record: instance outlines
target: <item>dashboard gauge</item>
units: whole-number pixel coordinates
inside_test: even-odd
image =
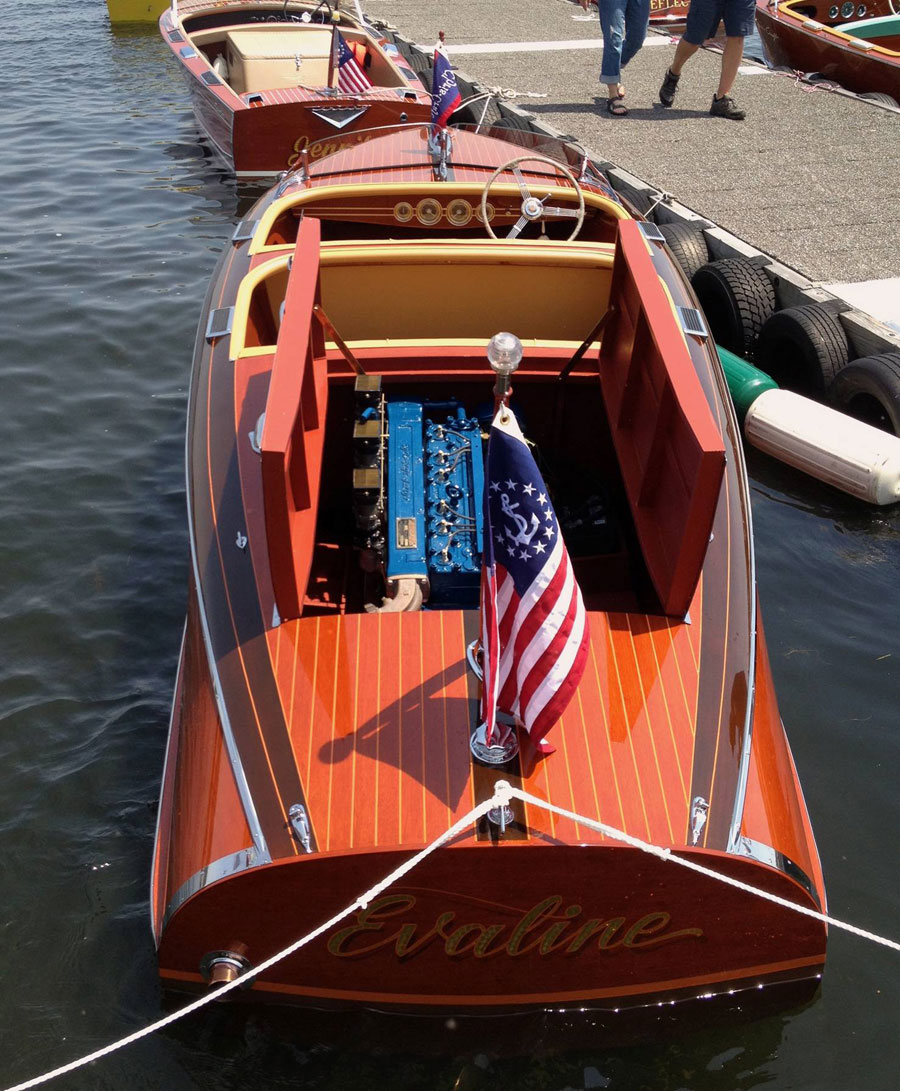
[[[425,198],[419,202],[416,208],[416,217],[421,224],[425,226],[432,226],[438,223],[442,217],[443,211],[441,204],[433,198]]]
[[[468,224],[471,219],[473,214],[473,210],[469,202],[463,199],[454,199],[448,204],[446,212],[448,221],[455,226],[460,227]]]

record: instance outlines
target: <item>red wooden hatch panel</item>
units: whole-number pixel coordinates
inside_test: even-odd
[[[320,221],[307,217],[300,226],[271,376],[261,443],[263,492],[270,565],[277,606],[282,618],[298,617],[311,563],[320,473],[323,454],[327,393],[327,367],[323,334],[313,310],[319,296]]]
[[[658,275],[637,221],[622,220],[619,226],[610,298],[614,308],[603,336],[600,357],[602,387],[612,433],[647,567],[665,613],[682,616],[687,610],[701,571],[721,487],[725,464],[724,443],[711,413],[668,294]]]

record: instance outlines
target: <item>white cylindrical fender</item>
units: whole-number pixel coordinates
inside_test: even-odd
[[[745,438],[754,446],[778,459],[854,496],[874,504],[883,505],[900,501],[900,438],[790,391],[775,389],[763,392],[747,410],[744,426]]]

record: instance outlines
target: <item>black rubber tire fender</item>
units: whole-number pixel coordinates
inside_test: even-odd
[[[725,258],[708,263],[700,268],[690,280],[705,315],[716,344],[744,358],[752,358],[762,325],[774,314],[776,300],[773,286],[764,270],[744,258]]]
[[[647,191],[639,190],[625,184],[614,186],[618,196],[631,206],[630,210],[649,220],[653,219],[651,211],[653,201]]]
[[[896,108],[900,105],[894,97],[884,92],[867,92],[859,95],[861,99],[882,105]]]
[[[671,252],[687,278],[690,279],[701,267],[709,262],[709,254],[703,230],[689,223],[666,223],[659,225],[659,229],[665,238]]]
[[[839,371],[847,365],[850,353],[847,337],[837,314],[816,304],[807,304],[778,311],[764,323],[758,338],[755,355],[757,365],[784,389],[821,399]]]
[[[900,437],[900,354],[892,352],[860,358],[850,363],[838,373],[829,389],[829,399],[835,407],[855,418]]]
[[[527,119],[517,114],[509,113],[501,116],[495,123],[491,126],[495,128],[508,129],[513,131],[532,132],[532,125]]]
[[[410,50],[411,55],[409,59],[410,65],[415,73],[419,76],[423,85],[427,82],[427,86],[430,90],[433,80],[433,57],[415,50]]]

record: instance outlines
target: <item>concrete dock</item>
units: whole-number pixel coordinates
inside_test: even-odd
[[[586,14],[574,0],[489,0],[365,0],[367,15],[386,21],[427,50],[433,47],[439,30],[445,31],[447,51],[456,67],[482,85],[511,92],[506,101],[535,116],[538,121],[579,140],[596,155],[619,166],[818,285],[869,281],[856,292],[869,300],[871,315],[900,324],[900,113],[841,92],[829,91],[748,61],[741,69],[732,95],[748,114],[743,123],[714,118],[707,113],[718,78],[720,54],[703,48],[685,66],[675,104],[668,110],[659,105],[658,88],[674,51],[677,35],[651,31],[643,48],[623,73],[629,116],[612,118],[605,110],[606,88],[598,83],[602,42],[596,7]]]

